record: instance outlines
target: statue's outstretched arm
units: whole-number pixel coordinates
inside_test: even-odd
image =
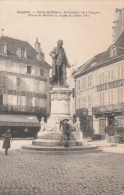
[[[67,65],[65,65],[69,68],[71,68],[71,66],[69,62],[68,61],[67,59]]]
[[[67,58],[66,53],[65,54],[65,59],[66,67],[68,68],[72,67],[71,66]],[[65,51],[64,50],[64,52],[65,52]]]

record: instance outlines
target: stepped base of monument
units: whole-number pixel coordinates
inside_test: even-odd
[[[59,146],[49,147],[40,146],[32,145],[28,145],[26,146],[22,146],[22,149],[26,151],[47,151],[45,152],[49,151],[47,152],[52,151],[80,151],[84,152],[82,151],[86,152],[95,151],[100,151],[98,147],[92,146],[82,146],[68,147]]]
[[[44,139],[38,139],[33,141],[32,140],[32,145],[37,146],[52,147],[62,146],[62,145],[61,141],[57,140],[50,140],[46,139],[48,140]],[[74,141],[76,140],[71,140],[70,139],[69,144],[70,147],[75,146],[82,146],[83,145],[82,141],[78,140]]]
[[[60,146],[62,145],[62,133],[61,131],[55,132],[46,132],[48,131],[44,132],[46,131],[43,132],[39,135],[37,140],[32,141],[32,145],[41,146],[49,147]],[[84,145],[82,143],[83,138],[82,140],[82,132],[71,132],[70,135],[69,146],[80,146]]]
[[[84,150],[82,151],[98,150],[98,147],[91,146],[87,146],[83,141],[82,136],[82,132],[71,132],[70,136],[69,145],[68,147],[64,147],[61,140],[62,132],[58,131],[60,132],[42,132],[42,133],[39,137],[39,139],[33,140],[31,145],[22,146],[22,149],[26,150],[41,151],[77,151]]]

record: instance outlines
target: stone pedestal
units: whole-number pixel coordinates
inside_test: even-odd
[[[72,120],[70,112],[70,98],[71,92],[67,87],[59,86],[54,86],[51,91],[51,113],[46,126],[45,131],[43,131],[39,134],[38,139],[33,141],[32,144],[33,146],[44,147],[62,147],[62,130],[60,125],[60,121],[61,121],[64,119],[69,119],[69,122],[72,122]],[[70,135],[69,146],[82,146],[82,132],[81,132],[78,127],[77,133],[76,131],[71,132]],[[80,124],[77,124],[77,128],[79,125]]]
[[[36,140],[32,141],[32,145],[36,146],[53,147],[60,146],[62,145],[61,140],[62,133],[60,132],[43,132],[41,136]],[[69,145],[72,146],[81,146],[83,145],[82,138],[82,132],[71,132],[70,134],[70,138]]]
[[[68,119],[71,120],[70,107],[70,98],[71,92],[67,87],[59,86],[54,86],[51,91],[51,112],[49,120],[48,118],[47,127],[46,126],[47,130],[48,131],[60,131],[60,121],[64,119]]]

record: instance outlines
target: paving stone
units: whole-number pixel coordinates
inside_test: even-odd
[[[11,150],[6,158],[3,152],[0,152],[0,195],[57,195],[100,195],[98,194],[107,195],[124,195],[124,165],[123,161],[124,157],[124,154],[107,153],[83,152],[47,152],[35,152],[16,150]]]

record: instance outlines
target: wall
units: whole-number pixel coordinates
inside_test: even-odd
[[[124,79],[124,60],[120,60],[122,61],[116,62],[107,66],[102,67],[85,75],[80,77],[81,78],[76,79],[76,109],[88,108],[88,115],[92,115],[92,107],[102,106],[107,105],[115,104],[119,103],[124,102],[124,86],[117,87],[105,90],[99,91],[97,87],[99,85],[110,82],[115,81],[120,79]],[[93,118],[93,127],[96,133],[100,132],[99,131],[99,119],[97,119]]]
[[[0,88],[5,88],[5,91],[7,88],[7,91],[5,95],[4,96],[4,104],[12,105],[17,106],[33,106],[33,107],[37,106],[42,107],[46,107],[47,109],[48,112],[49,110],[49,102],[48,104],[49,98],[49,70],[45,69],[44,70],[44,74],[42,77],[40,74],[40,70],[41,66],[35,66],[37,65],[32,66],[32,70],[31,75],[28,75],[27,72],[27,65],[23,63],[19,63],[19,62],[16,63],[11,60],[0,59],[0,74],[4,75],[1,77],[6,77],[6,84],[4,87],[1,83]],[[19,94],[18,91],[25,93],[27,92],[34,93],[36,97],[27,98],[25,94]],[[48,99],[46,99],[44,95],[46,95]],[[39,97],[42,96],[43,94],[43,97]],[[28,100],[29,98],[29,102]],[[31,104],[30,102],[31,100]]]

